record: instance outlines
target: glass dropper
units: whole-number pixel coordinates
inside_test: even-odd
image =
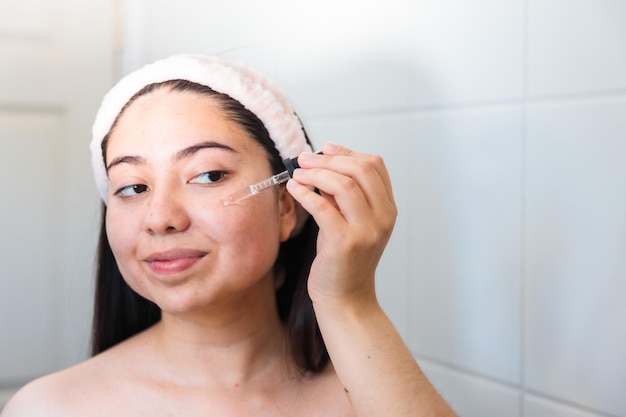
[[[269,188],[286,182],[293,176],[293,172],[295,169],[300,167],[298,163],[297,157],[285,159],[283,160],[286,170],[269,178],[257,183],[244,188],[231,194],[222,200],[223,205],[229,205],[236,204]]]

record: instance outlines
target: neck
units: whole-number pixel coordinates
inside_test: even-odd
[[[258,296],[235,302],[231,302],[229,306],[213,307],[208,311],[174,315],[163,312],[161,321],[149,331],[153,337],[155,349],[185,382],[199,385],[216,384],[235,387],[252,386],[257,382],[267,384],[268,379],[278,378],[284,380],[285,376],[295,375],[295,368],[286,349],[286,331],[278,316],[273,296],[273,286],[270,286],[272,302],[267,302],[268,297]]]

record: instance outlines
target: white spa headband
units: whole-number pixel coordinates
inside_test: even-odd
[[[209,87],[219,93],[225,94],[239,102],[261,120],[283,159],[297,156],[302,152],[311,152],[311,148],[307,141],[300,121],[290,105],[273,81],[253,70],[220,57],[212,56],[183,54],[173,56],[157,61],[131,73],[120,80],[104,97],[92,128],[92,139],[90,147],[96,184],[102,200],[107,203],[108,179],[102,152],[102,142],[111,129],[116,119],[128,101],[138,92],[147,85],[178,79],[186,80]]]

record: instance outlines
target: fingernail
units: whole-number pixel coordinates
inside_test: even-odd
[[[302,185],[299,182],[292,179],[290,179],[287,183],[287,187],[290,188],[296,188]],[[295,176],[295,171],[294,174]]]
[[[340,149],[339,145],[336,144],[332,142],[325,142],[323,146],[324,151],[329,152],[327,153],[332,153],[336,152]]]
[[[304,161],[309,161],[313,159],[315,154],[307,152],[302,152],[298,158],[298,160],[299,162]]]

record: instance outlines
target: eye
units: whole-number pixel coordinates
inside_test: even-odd
[[[220,181],[225,177],[226,173],[223,171],[216,170],[214,171],[209,171],[198,175],[190,180],[190,183],[197,184],[213,184]]]
[[[135,184],[124,187],[123,187],[116,191],[115,194],[124,197],[133,197],[138,195],[148,190],[148,186],[143,184]]]

